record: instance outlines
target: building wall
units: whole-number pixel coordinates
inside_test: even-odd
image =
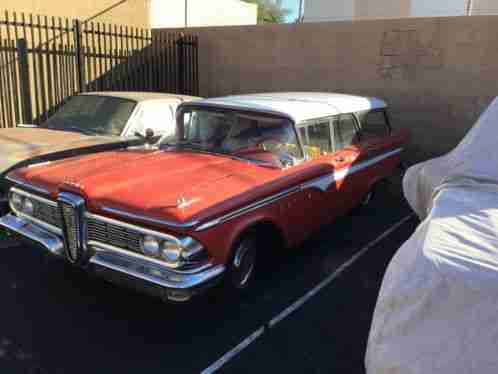
[[[341,20],[349,20],[354,18],[355,0],[309,0],[305,2],[304,18],[304,22],[319,22]]]
[[[185,26],[185,4],[187,4],[187,23],[189,27],[208,26],[243,25],[253,25],[257,23],[257,5],[251,4],[236,0],[218,0],[214,1],[198,0],[179,0],[151,0],[150,13],[151,23],[151,27],[156,28],[172,28]]]
[[[308,0],[305,4],[305,9],[304,18],[305,22],[318,22],[322,21],[378,18],[423,17],[458,16],[467,15],[467,8],[469,0],[370,0]],[[498,14],[498,1],[494,0],[471,0],[471,15],[483,15]]]
[[[1,5],[2,11],[5,10],[19,12],[24,12],[28,14],[53,16],[58,17],[77,18],[81,20],[85,20],[110,7],[119,3],[119,0],[88,0],[72,1],[62,4],[60,0],[1,0]],[[149,26],[149,0],[128,0],[94,19],[93,21],[138,27],[144,28]]]
[[[199,36],[200,95],[215,96],[239,93],[274,91],[332,91],[374,96],[386,99],[391,106],[394,128],[406,130],[409,135],[408,160],[414,161],[441,154],[455,146],[483,110],[498,93],[498,16],[474,17],[414,18],[363,21],[213,28],[197,28],[188,30]]]
[[[472,15],[481,15],[494,14],[498,14],[498,1],[494,0],[473,0]]]
[[[410,4],[411,0],[354,0],[355,6],[354,18],[358,19],[375,18],[389,18],[406,17],[410,16]]]
[[[466,15],[467,10],[467,6],[468,0],[435,1],[433,0],[411,0],[411,6],[410,15],[416,17],[441,16],[461,16]]]

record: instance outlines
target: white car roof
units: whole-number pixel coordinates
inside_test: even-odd
[[[348,95],[336,93],[300,92],[283,92],[281,93],[267,93],[240,95],[214,98],[197,101],[194,105],[216,106],[239,109],[250,109],[289,117],[293,119],[296,123],[312,119],[336,115],[344,113],[350,113],[374,109],[387,108],[387,104],[382,100],[377,98]]]
[[[183,102],[201,99],[198,97],[168,93],[148,92],[119,91],[98,91],[96,92],[88,92],[79,94],[79,95],[94,96],[100,96],[120,98],[125,99],[132,100],[138,102],[150,101],[155,100],[170,100],[176,102]]]

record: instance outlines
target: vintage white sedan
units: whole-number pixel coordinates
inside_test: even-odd
[[[93,92],[73,96],[52,116],[46,121],[38,126],[32,125],[20,125],[16,128],[0,129],[0,213],[7,208],[7,183],[4,177],[10,170],[32,164],[101,151],[122,148],[138,142],[143,143],[147,134],[154,140],[175,133],[175,111],[181,103],[198,99],[195,97],[163,93],[137,92]]]

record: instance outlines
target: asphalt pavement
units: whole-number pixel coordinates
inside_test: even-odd
[[[411,213],[400,192],[399,179],[394,179],[391,184],[382,185],[370,207],[354,212],[314,235],[301,247],[271,259],[260,272],[252,293],[244,298],[228,298],[215,290],[186,305],[171,305],[113,286],[57,261],[52,261],[35,248],[14,243],[0,247],[2,258],[0,262],[0,373],[198,373],[208,368],[252,333],[291,305],[380,235]],[[411,235],[417,224],[416,219],[411,219],[367,250],[364,255],[298,309],[225,364],[219,372],[265,372],[280,370],[295,373],[310,372],[361,373],[367,336],[375,301],[386,266],[401,244]]]

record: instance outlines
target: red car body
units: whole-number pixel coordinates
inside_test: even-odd
[[[140,148],[100,153],[17,170],[9,175],[9,179],[18,188],[40,196],[56,203],[61,192],[70,193],[83,197],[86,211],[96,216],[176,237],[190,237],[207,249],[209,266],[220,266],[220,276],[228,270],[234,254],[234,248],[244,235],[264,227],[266,236],[270,232],[285,247],[294,247],[303,242],[311,233],[357,206],[379,181],[388,177],[401,162],[401,153],[405,135],[391,132],[385,107],[380,100],[367,101],[371,108],[360,107],[352,112],[358,131],[351,143],[330,153],[316,155],[289,167],[268,167],[245,159],[191,149],[150,149]],[[183,105],[181,111],[190,108],[222,108],[285,116],[283,111],[270,107],[276,98],[291,105],[300,98],[298,94],[268,94],[264,95],[241,96],[236,99],[214,99]],[[362,121],[371,111],[382,112],[388,128],[383,136],[372,136],[362,139]],[[341,95],[309,94],[301,103],[305,108],[313,96],[317,103],[351,99],[353,109],[356,102],[363,103],[359,98]],[[294,116],[288,115],[300,136],[300,143],[306,153],[302,137],[306,131],[300,131]],[[251,103],[253,98],[270,101],[268,109]],[[331,117],[339,115],[335,107],[331,112]],[[324,118],[323,109],[316,117]],[[300,123],[311,123],[306,119]],[[30,219],[21,213],[22,218]],[[3,225],[12,231],[17,230]],[[29,224],[36,224],[39,219]]]

